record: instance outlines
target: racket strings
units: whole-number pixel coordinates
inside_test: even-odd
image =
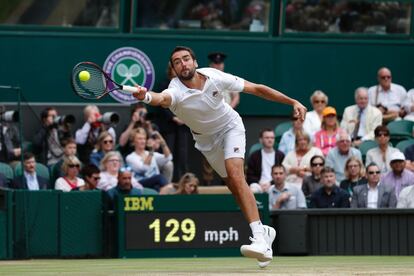
[[[85,98],[96,99],[101,97],[106,94],[107,88],[107,80],[103,72],[102,72],[97,68],[91,65],[87,64],[80,64],[74,68],[72,76],[72,82],[74,90],[81,96]],[[79,73],[83,71],[87,71],[90,76],[89,80],[85,81],[81,81],[79,77]]]

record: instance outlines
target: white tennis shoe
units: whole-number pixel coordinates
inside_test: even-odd
[[[263,259],[258,259],[258,264],[260,268],[264,268],[269,265],[272,259],[273,259],[273,255],[272,244],[276,236],[276,232],[274,228],[269,226],[264,225],[265,230],[265,234],[264,236],[265,240],[267,243],[270,250],[267,250],[265,254],[265,258]]]
[[[267,226],[264,226],[265,234],[264,232],[263,238],[258,238],[260,239],[249,237],[252,242],[250,245],[242,245],[240,249],[243,256],[251,258],[255,258],[262,263],[269,262],[273,259],[272,244],[276,234],[275,230],[271,227]],[[269,265],[267,263],[265,266]]]

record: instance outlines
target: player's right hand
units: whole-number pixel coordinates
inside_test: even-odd
[[[137,99],[141,101],[144,100],[145,96],[145,95],[147,92],[147,88],[141,86],[135,85],[135,86],[138,90],[138,92],[134,92],[132,95]]]

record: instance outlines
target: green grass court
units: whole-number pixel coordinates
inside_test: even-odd
[[[414,257],[402,256],[394,256],[390,257],[354,256],[316,257],[276,257],[270,266],[265,269],[259,269],[254,260],[240,257],[234,258],[197,258],[141,259],[93,259],[71,260],[33,260],[11,261],[0,261],[0,275],[257,275],[376,275],[414,275]]]

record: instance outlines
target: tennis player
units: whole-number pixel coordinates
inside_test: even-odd
[[[160,93],[149,92],[143,87],[138,87],[139,92],[134,93],[134,97],[150,105],[168,108],[191,129],[195,142],[195,146],[206,158],[217,173],[223,178],[239,205],[252,230],[251,245],[242,245],[241,250],[242,255],[257,259],[261,267],[267,266],[273,258],[272,244],[276,234],[274,228],[261,224],[256,201],[245,180],[244,169],[245,141],[245,129],[240,115],[223,101],[223,92],[228,91],[244,92],[258,96],[271,101],[292,105],[296,116],[303,120],[306,109],[300,102],[289,97],[278,91],[264,85],[253,83],[213,68],[198,68],[197,60],[192,49],[182,46],[177,46],[172,52],[170,59],[170,64],[177,76],[171,80],[168,88]]]

